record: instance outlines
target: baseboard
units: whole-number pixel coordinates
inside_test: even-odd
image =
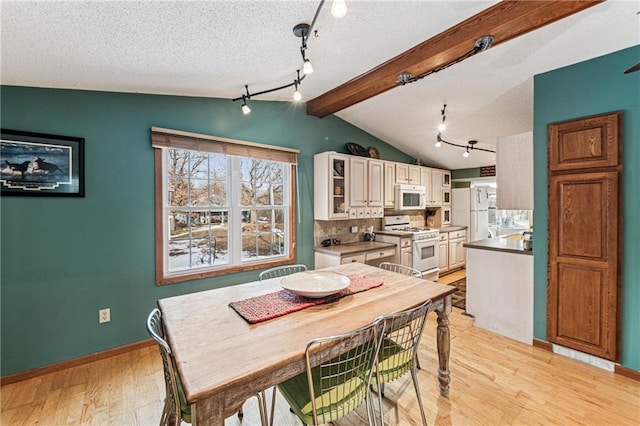
[[[532,345],[539,348],[546,350],[550,352],[553,352],[553,347],[551,343],[549,342],[533,338]]]
[[[619,365],[615,365],[614,370],[615,373],[628,378],[638,381],[640,381],[640,371],[635,370],[625,367]]]
[[[144,340],[87,355],[40,367],[22,372],[0,377],[0,384],[1,386],[25,380],[77,366],[104,359],[132,351],[156,344],[153,339],[149,338]]]

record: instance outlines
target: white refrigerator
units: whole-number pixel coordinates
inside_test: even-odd
[[[488,223],[489,223],[488,212],[488,207],[489,197],[485,188],[454,188],[452,191],[452,197],[451,201],[452,215],[451,221],[452,225],[467,226],[467,241],[470,242],[489,238]]]

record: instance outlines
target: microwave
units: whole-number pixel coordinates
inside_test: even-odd
[[[425,208],[426,191],[426,187],[417,185],[399,184],[396,187],[396,210],[419,210]]]

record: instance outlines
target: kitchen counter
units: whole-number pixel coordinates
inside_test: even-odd
[[[458,231],[467,229],[467,226],[451,225],[453,226],[449,226],[443,227],[439,229],[440,233],[445,233]]]
[[[389,235],[409,238],[411,237],[413,233],[412,232],[404,231],[389,231],[381,230],[379,231],[375,231],[376,236],[377,235]]]
[[[319,252],[338,256],[351,255],[370,251],[391,248],[396,248],[395,244],[373,241],[362,242],[333,245],[327,247],[317,246],[313,249],[317,252]]]
[[[465,243],[464,247],[472,249],[479,249],[512,253],[528,255],[533,255],[533,250],[524,250],[523,239],[495,238],[488,239]]]

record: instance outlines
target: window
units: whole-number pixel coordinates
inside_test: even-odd
[[[156,151],[156,282],[162,284],[289,263],[295,259],[295,227],[292,190],[295,177],[291,174],[298,156],[287,150],[283,156],[280,148],[170,131],[159,132],[154,128],[152,141]]]

